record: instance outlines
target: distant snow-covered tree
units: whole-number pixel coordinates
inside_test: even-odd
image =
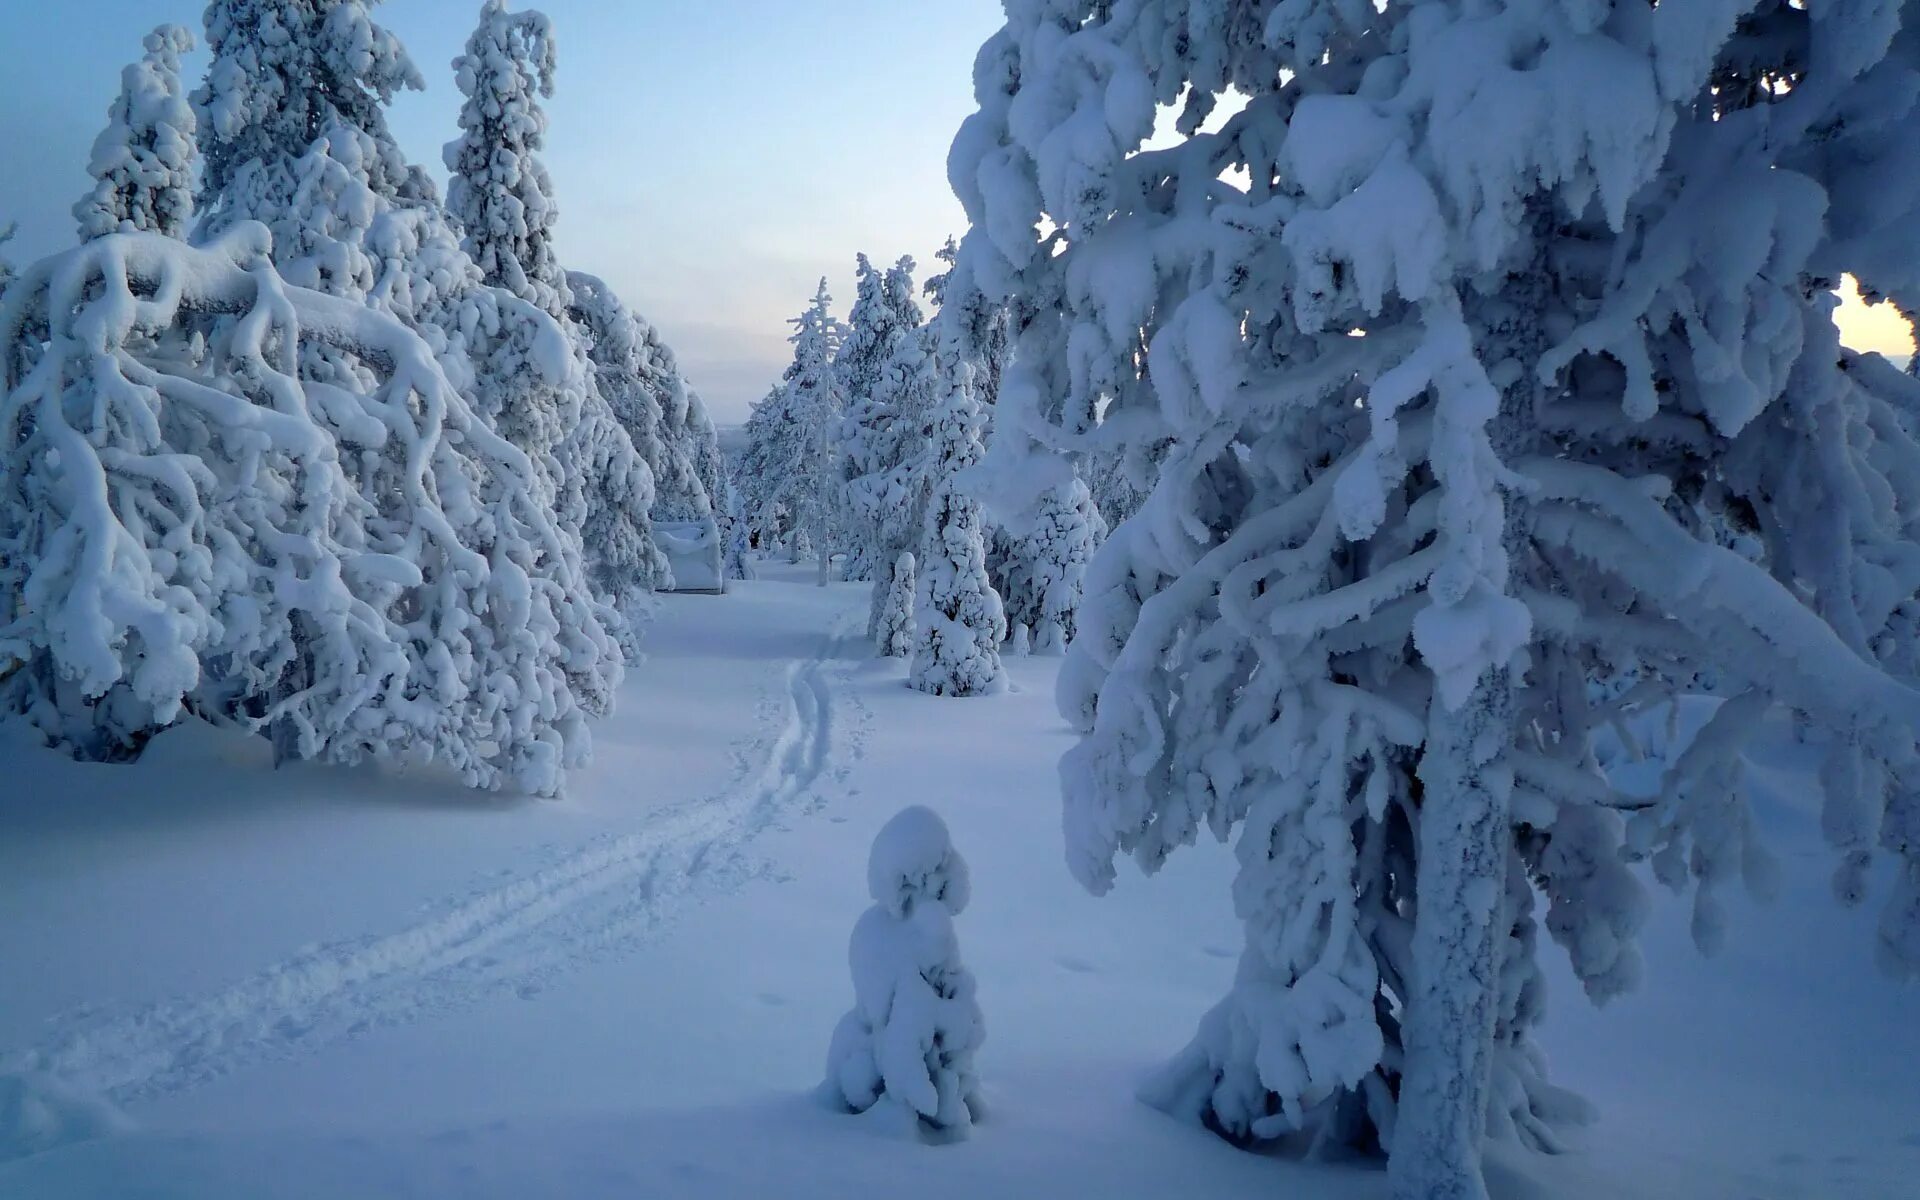
[[[597,388],[611,416],[624,431],[638,461],[621,467],[629,490],[628,501],[607,506],[632,533],[632,554],[623,575],[634,589],[654,591],[671,588],[673,582],[668,561],[653,540],[651,513],[656,500],[654,465],[664,460],[666,452],[659,435],[660,408],[643,374],[644,335],[640,322],[601,279],[581,272],[568,272],[569,318],[585,341]],[[639,506],[643,487],[645,507]]]
[[[1643,903],[1631,862],[1694,894],[1696,939],[1716,944],[1722,888],[1768,875],[1742,789],[1742,747],[1771,707],[1790,709],[1826,747],[1824,828],[1840,853],[1837,893],[1861,900],[1876,848],[1894,859],[1878,948],[1896,973],[1920,968],[1920,850],[1910,612],[1920,583],[1920,457],[1910,432],[1916,381],[1837,343],[1830,286],[1846,272],[1909,310],[1920,297],[1919,34],[1913,5],[1857,0],[1820,4],[1218,2],[1019,4],[976,61],[977,112],[957,135],[949,171],[972,224],[950,279],[1014,306],[1015,346],[995,412],[996,481],[1027,514],[1085,460],[1121,454],[1151,491],[1096,555],[1061,684],[1062,708],[1083,734],[1063,767],[1069,863],[1086,887],[1107,890],[1122,852],[1150,871],[1203,829],[1235,841],[1246,942],[1234,986],[1148,1095],[1229,1136],[1387,1149],[1394,1194],[1404,1200],[1484,1198],[1479,1145],[1490,1134],[1550,1149],[1582,1106],[1548,1084],[1530,1032],[1543,1013],[1536,930],[1542,923],[1596,1000],[1635,983]],[[1618,716],[1708,685],[1723,703],[1653,796],[1623,794],[1599,770],[1595,734]],[[1150,143],[1160,105],[1176,107],[1172,137]],[[1729,527],[1753,539],[1751,558],[1721,544]],[[1636,683],[1604,697],[1625,663]],[[1245,108],[1210,121],[1232,92]]]
[[[108,123],[95,141],[88,168],[95,186],[73,209],[82,240],[115,232],[150,231],[177,238],[186,237],[193,215],[197,162],[194,114],[180,77],[180,55],[194,47],[193,35],[180,25],[161,25],[143,39],[144,57],[122,70],[121,91],[108,111]]]
[[[457,84],[466,99],[460,114],[461,136],[445,146],[444,158],[450,177],[446,206],[465,230],[464,245],[489,284],[498,285],[558,317],[567,305],[567,282],[551,241],[558,214],[550,178],[538,154],[544,143],[547,121],[541,98],[554,94],[555,44],[549,19],[538,11],[507,12],[504,0],[487,0],[463,54],[454,60]]]
[[[847,481],[844,489],[847,517],[885,567],[876,572],[871,596],[868,635],[883,655],[890,640],[882,618],[896,585],[892,569],[903,553],[920,547],[935,461],[931,424],[946,387],[931,328],[924,327],[899,340],[869,401],[843,421],[841,437]]]
[[[723,500],[721,512],[721,530],[723,550],[723,569],[728,580],[748,580],[756,578],[751,552],[752,533],[746,514],[740,490],[729,473],[723,480]]]
[[[965,1138],[982,1113],[973,1059],[985,1037],[973,976],[960,961],[952,920],[970,901],[970,877],[942,819],[931,810],[916,804],[894,815],[875,837],[868,861],[868,889],[874,904],[857,921],[847,952],[855,989],[855,1005],[838,1023],[831,1040],[822,1095],[833,1105],[861,1114],[881,1105],[911,1122],[911,1128],[928,1141],[949,1142]]]
[[[838,450],[845,487],[841,494],[848,555],[847,579],[876,579],[876,589],[884,590],[887,569],[897,556],[897,546],[888,542],[871,509],[862,506],[861,488],[871,491],[873,480],[892,471],[899,440],[892,429],[896,417],[888,394],[890,364],[902,345],[921,327],[922,319],[913,284],[914,260],[905,256],[884,273],[872,267],[864,253],[858,257],[859,294],[849,316],[846,338],[834,362],[845,398],[846,414],[838,434]]]
[[[749,431],[765,438],[758,465],[768,476],[762,485],[762,504],[783,511],[797,551],[802,537],[809,550],[819,558],[819,582],[827,582],[831,558],[840,542],[839,523],[841,474],[834,445],[846,401],[833,365],[840,341],[840,328],[829,313],[830,297],[824,277],[810,306],[793,321],[794,358],[784,372],[775,414],[758,425],[750,422]]]
[[[744,443],[736,476],[740,517],[752,540],[764,550],[771,550],[785,539],[791,520],[780,499],[780,469],[790,461],[785,445],[791,431],[787,427],[783,390],[777,385],[751,407],[743,429]]]
[[[922,549],[917,561],[917,602],[909,684],[918,690],[942,696],[975,696],[998,689],[1004,678],[998,649],[1007,632],[1001,603],[987,579],[980,507],[967,492],[963,475],[979,462],[981,412],[971,392],[972,368],[961,361],[947,366],[947,392],[934,419],[934,463],[931,495],[925,516]]]

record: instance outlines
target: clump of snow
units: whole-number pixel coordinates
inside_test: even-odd
[[[18,1070],[0,1073],[0,1163],[37,1154],[69,1144],[127,1132],[134,1124],[110,1102],[72,1087],[41,1071]]]
[[[880,1105],[894,1116],[907,1118],[925,1140],[948,1141],[964,1138],[982,1113],[972,1058],[985,1038],[973,977],[961,964],[951,918],[964,910],[970,897],[968,871],[939,815],[924,806],[911,806],[894,815],[874,838],[868,861],[868,890],[875,904],[857,921],[848,950],[857,1001],[836,1027],[830,1044],[823,1095],[849,1112],[865,1113]]]

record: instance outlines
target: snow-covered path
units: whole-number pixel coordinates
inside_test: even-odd
[[[728,597],[667,597],[616,715],[598,730],[596,760],[561,802],[477,797],[441,779],[326,769],[269,770],[252,743],[192,729],[167,736],[136,769],[76,765],[39,752],[0,749],[10,787],[0,799],[0,1056],[39,1064],[122,1105],[139,1129],[0,1163],[0,1200],[139,1196],[192,1198],[481,1197],[930,1197],[1298,1195],[1316,1200],[1378,1200],[1385,1179],[1364,1167],[1299,1166],[1239,1153],[1132,1100],[1137,1081],[1183,1042],[1230,977],[1238,946],[1224,849],[1205,844],[1096,901],[1074,886],[1061,861],[1054,762],[1068,738],[1051,704],[1053,660],[1011,659],[1009,695],[959,702],[908,692],[898,663],[872,661],[860,643],[864,588],[812,586],[810,570],[779,567]],[[1819,900],[1823,858],[1788,847],[1791,952],[1817,962],[1813,982],[1768,974],[1758,909],[1737,912],[1729,963],[1696,964],[1678,912],[1653,932],[1649,990],[1618,1009],[1591,1015],[1556,974],[1548,1039],[1563,1081],[1603,1101],[1590,1153],[1556,1161],[1503,1156],[1492,1177],[1498,1198],[1672,1195],[1709,1200],[1895,1200],[1920,1168],[1920,1095],[1897,1070],[1920,1049],[1907,1009],[1863,972],[1866,930]],[[812,1103],[829,1031],[851,998],[845,938],[865,904],[865,847],[880,823],[910,801],[938,807],[974,868],[975,902],[956,924],[986,1012],[988,1123],[965,1145],[923,1148]],[[1809,1011],[1848,1010],[1846,1029],[1818,1029]],[[1703,1105],[1741,1114],[1741,1124],[1707,1119]]]
[[[742,879],[741,848],[798,805],[813,799],[836,758],[858,753],[863,730],[836,707],[828,680],[853,643],[843,615],[808,654],[786,664],[781,687],[754,745],[735,754],[736,761],[756,763],[713,794],[643,814],[630,832],[597,836],[554,862],[435,905],[422,918],[391,932],[315,946],[204,997],[166,1000],[105,1021],[87,1010],[55,1021],[53,1032],[37,1046],[10,1056],[0,1069],[31,1066],[122,1104],[160,1097],[268,1056],[310,1052],[375,1026],[405,1023],[506,989],[529,995],[566,967],[633,944],[664,925],[695,894]]]

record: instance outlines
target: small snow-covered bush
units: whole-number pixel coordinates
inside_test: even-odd
[[[863,1113],[883,1103],[912,1120],[920,1135],[934,1141],[961,1140],[982,1114],[972,1060],[985,1035],[972,975],[961,965],[951,917],[963,911],[970,897],[969,874],[940,816],[924,806],[910,806],[894,816],[875,837],[868,863],[868,887],[874,903],[857,922],[848,949],[857,1001],[833,1032],[822,1095],[850,1112]]]
[[[913,639],[913,613],[916,567],[915,558],[911,552],[902,552],[893,562],[885,582],[886,589],[883,602],[874,621],[876,648],[884,656],[897,658],[910,656]]]

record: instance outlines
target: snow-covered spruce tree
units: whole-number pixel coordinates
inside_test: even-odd
[[[602,506],[619,515],[634,537],[633,556],[622,574],[631,587],[653,591],[671,589],[673,582],[667,559],[652,539],[651,512],[657,498],[654,465],[665,461],[667,451],[659,438],[660,406],[643,373],[642,356],[645,346],[642,325],[602,280],[586,273],[569,271],[566,276],[569,299],[568,318],[584,341],[593,369],[595,386],[613,418],[624,431],[638,461],[623,468],[632,491],[625,501]],[[617,592],[619,585],[608,579],[605,586]],[[645,505],[640,505],[640,487],[645,486]]]
[[[976,399],[990,412],[996,403],[1010,342],[1010,313],[1006,302],[990,299],[964,270],[955,274],[960,247],[952,236],[935,256],[947,269],[926,279],[923,290],[939,309],[945,337],[951,338],[973,370]]]
[[[180,54],[193,48],[193,35],[180,25],[161,25],[143,39],[144,57],[122,70],[121,91],[108,111],[108,123],[94,143],[88,170],[96,185],[73,209],[82,240],[115,232],[153,231],[175,239],[185,237],[192,221],[197,157],[194,115],[180,78]]]
[[[726,464],[720,447],[718,430],[698,391],[688,387],[687,425],[694,474],[710,511],[717,515],[722,506],[722,497],[725,490]]]
[[[968,871],[939,815],[918,805],[903,809],[883,826],[871,846],[867,875],[872,905],[856,923],[847,954],[855,988],[855,1004],[832,1033],[822,1097],[830,1103],[852,1113],[866,1113],[877,1105],[912,1123],[913,1130],[930,1142],[963,1140],[983,1114],[972,1060],[985,1037],[972,974],[961,964],[952,918],[963,911],[971,897]]]
[[[660,435],[664,456],[655,467],[659,494],[655,517],[664,520],[703,522],[713,519],[713,499],[702,477],[705,439],[712,431],[711,421],[679,369],[675,355],[650,323],[636,313],[641,335],[641,377],[653,394],[661,414]]]
[[[578,532],[597,594],[629,624],[638,617],[644,596],[663,580],[649,515],[657,496],[655,475],[599,383],[599,365],[572,324],[569,278],[558,264],[552,241],[557,215],[550,178],[539,156],[548,123],[541,99],[554,93],[555,39],[547,16],[535,11],[508,13],[502,0],[488,0],[462,55],[452,65],[465,100],[460,115],[461,135],[443,149],[450,176],[447,209],[463,228],[462,246],[477,264],[483,280],[548,313],[568,331],[576,362],[568,387],[541,406],[537,397],[527,411],[543,418],[521,444],[552,479],[558,518],[566,529]]]
[[[834,444],[846,403],[834,365],[842,330],[829,313],[830,297],[824,277],[809,308],[793,321],[794,360],[784,372],[780,398],[781,420],[773,427],[778,439],[772,446],[766,466],[773,474],[771,498],[785,510],[793,534],[804,540],[819,562],[819,583],[828,581],[832,556],[840,544],[840,470]]]
[[[1920,458],[1905,422],[1920,398],[1913,379],[1837,344],[1830,287],[1846,271],[1910,309],[1920,283],[1916,13],[1879,0],[1790,5],[1272,2],[1051,2],[1017,6],[976,64],[978,111],[957,137],[950,172],[972,222],[955,271],[1017,304],[1018,345],[998,402],[995,436],[1070,457],[1114,450],[1158,456],[1150,495],[1096,555],[1060,698],[1084,737],[1063,766],[1069,863],[1086,887],[1104,892],[1124,851],[1149,872],[1202,829],[1235,840],[1246,942],[1235,985],[1152,1092],[1158,1104],[1243,1140],[1313,1129],[1322,1142],[1387,1148],[1396,1197],[1479,1197],[1482,1134],[1548,1147],[1578,1106],[1548,1085],[1528,1032],[1543,1012],[1534,905],[1590,995],[1603,1000],[1636,982],[1642,902],[1631,861],[1694,893],[1696,938],[1709,949],[1720,936],[1719,889],[1767,874],[1742,793],[1742,747],[1770,708],[1789,709],[1827,748],[1824,828],[1842,855],[1838,894],[1859,901],[1876,846],[1896,859],[1878,947],[1896,973],[1920,966],[1920,843],[1913,742],[1920,704],[1908,683]],[[1597,769],[1592,736],[1626,707],[1654,707],[1708,680],[1724,703],[1650,797],[1621,794]],[[1755,560],[1719,546],[1704,513],[1754,533]],[[1149,150],[1156,105],[1179,103],[1174,140]],[[1639,683],[1608,703],[1593,685],[1623,663]],[[1212,130],[1204,124],[1230,89],[1248,102]]]
[[[1002,607],[986,576],[980,505],[968,493],[963,475],[979,462],[981,411],[971,392],[972,368],[961,361],[946,365],[947,392],[934,419],[932,482],[917,570],[913,650],[908,681],[912,688],[938,696],[976,696],[999,689],[1004,678],[998,649],[1007,632]]]
[[[888,473],[894,465],[891,455],[898,442],[892,430],[894,415],[889,397],[889,365],[902,344],[923,324],[912,281],[913,259],[904,256],[884,273],[874,269],[863,253],[857,260],[859,294],[849,316],[846,338],[835,359],[848,413],[840,425],[838,449],[845,486],[840,498],[847,537],[848,564],[845,577],[852,580],[875,579],[876,588],[885,589],[885,572],[897,556],[897,546],[888,543],[871,510],[863,506],[862,488],[870,494],[873,480]]]
[[[204,85],[193,93],[202,169],[201,232],[213,234],[247,218],[273,223],[291,204],[299,181],[294,168],[328,126],[337,124],[364,132],[373,142],[365,172],[369,187],[387,200],[418,198],[426,177],[409,166],[387,129],[383,108],[400,89],[422,89],[423,80],[396,38],[371,19],[375,0],[210,0],[205,11],[206,45],[212,56]]]
[[[568,272],[567,279],[572,298],[571,319],[588,333],[597,381],[650,473],[653,493],[651,522],[690,523],[702,527],[716,547],[725,548],[714,491],[727,486],[716,430],[702,403],[680,374],[675,357],[649,322],[625,306],[600,279],[578,272]],[[664,588],[674,585],[663,557],[653,587]]]
[[[789,516],[780,500],[780,469],[790,461],[786,443],[793,432],[787,423],[784,390],[776,384],[765,396],[751,405],[744,429],[745,441],[736,478],[740,515],[751,540],[763,550],[771,550],[785,540],[790,527]]]
[[[126,758],[184,712],[274,732],[299,758],[434,760],[453,766],[471,783],[551,794],[588,751],[585,721],[619,680],[619,658],[569,567],[570,556],[522,454],[478,417],[426,341],[385,310],[286,284],[272,266],[264,227],[244,222],[200,248],[150,233],[104,235],[27,268],[0,306],[0,597],[0,710],[22,714],[52,742],[90,759]],[[153,352],[157,334],[191,328],[206,335],[199,355]],[[316,343],[352,359],[354,373],[310,377]]]
[[[751,547],[752,533],[739,488],[734,482],[730,471],[722,477],[721,531],[723,550],[723,569],[728,580],[750,580],[757,577],[752,564]]]
[[[503,0],[485,0],[477,26],[454,65],[458,87],[466,99],[459,116],[461,136],[444,147],[444,162],[451,175],[446,206],[465,231],[463,244],[480,268],[487,283],[504,288],[557,316],[565,312],[567,283],[551,242],[558,214],[548,173],[538,155],[546,133],[546,116],[540,100],[554,93],[555,44],[549,19],[539,11],[508,12]]]
[[[932,327],[923,327],[898,342],[857,428],[848,429],[857,419],[850,413],[842,432],[850,478],[845,486],[847,516],[886,566],[875,573],[867,634],[881,654],[892,654],[890,629],[896,618],[886,615],[899,583],[892,571],[903,553],[920,547],[934,463],[931,424],[945,390]],[[910,611],[896,617],[911,626]]]
[[[902,551],[890,566],[888,577],[888,591],[881,606],[874,640],[877,651],[885,657],[904,658],[911,656],[914,643],[914,611],[916,595],[916,562],[913,553]]]
[[[1073,637],[1075,619],[1082,597],[1082,581],[1096,545],[1107,531],[1086,487],[1076,475],[1062,486],[1049,489],[1040,495],[1015,551],[1031,581],[1033,611],[1030,624],[1031,652],[1038,654],[1061,654]]]

